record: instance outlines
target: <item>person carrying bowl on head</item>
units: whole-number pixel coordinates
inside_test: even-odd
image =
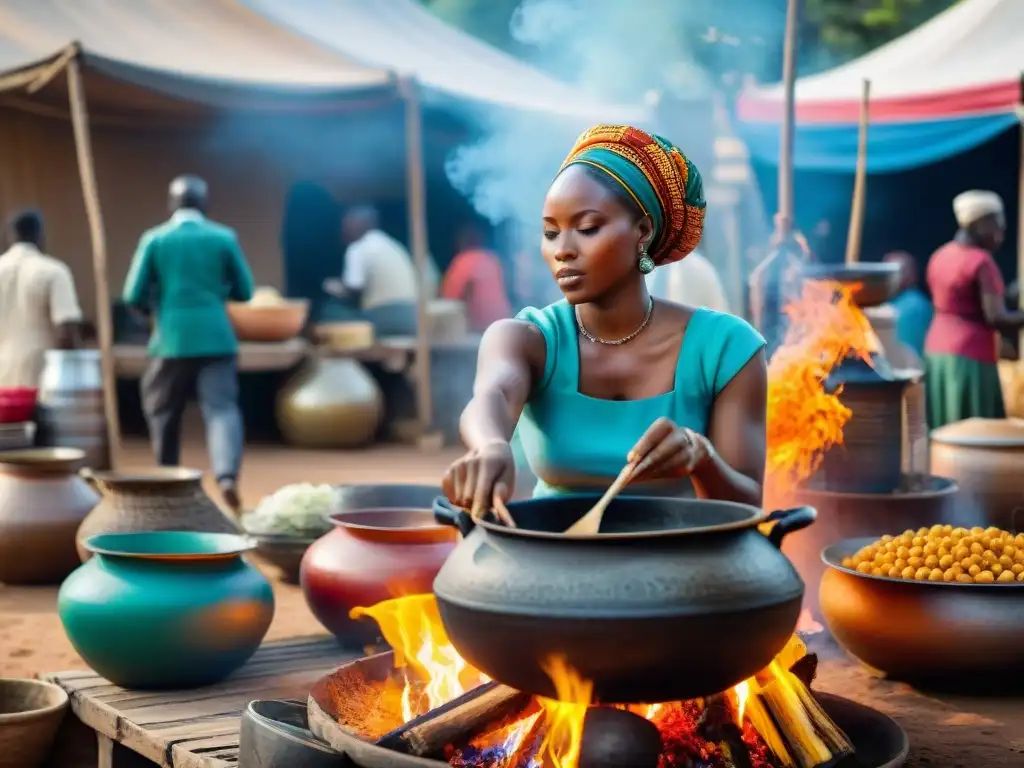
[[[767,370],[763,339],[746,321],[729,314],[651,299],[645,277],[654,269],[686,257],[700,242],[705,212],[701,175],[679,149],[660,137],[629,126],[600,125],[581,135],[549,188],[543,207],[542,255],[565,299],[541,309],[526,308],[513,319],[497,321],[486,330],[481,342],[473,397],[461,416],[461,432],[469,450],[448,469],[442,486],[450,501],[480,514],[491,507],[493,495],[508,499],[516,482],[511,437],[516,430],[529,464],[539,479],[534,496],[604,490],[629,460],[639,462],[629,493],[659,496],[696,496],[761,505],[766,446]]]

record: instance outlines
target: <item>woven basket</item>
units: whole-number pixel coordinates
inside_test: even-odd
[[[238,523],[224,512],[202,489],[202,471],[183,468],[159,468],[136,474],[109,472],[82,474],[102,496],[101,501],[80,525],[77,536],[78,554],[84,563],[91,555],[81,544],[90,537],[101,534],[159,531],[190,531],[220,533],[240,533],[241,529]]]

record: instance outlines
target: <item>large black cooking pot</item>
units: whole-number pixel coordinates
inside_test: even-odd
[[[500,526],[491,515],[477,523],[442,497],[433,502],[437,521],[458,527],[465,536],[440,571],[433,585],[440,613],[451,642],[465,660],[497,681],[536,695],[555,697],[555,687],[544,670],[546,660],[559,655],[594,687],[594,697],[601,702],[650,703],[693,698],[725,690],[767,667],[795,630],[805,585],[779,548],[784,535],[812,524],[817,512],[808,506],[767,514],[758,508],[730,502],[636,497],[617,497],[605,512],[600,534],[571,538],[561,534],[596,503],[598,495],[573,495],[509,503],[517,529]],[[768,537],[759,533],[758,524],[776,522]]]

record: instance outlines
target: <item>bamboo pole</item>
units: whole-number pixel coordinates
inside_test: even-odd
[[[867,163],[867,139],[869,124],[870,80],[864,79],[862,83],[856,164],[851,211],[845,257],[845,261],[848,266],[857,263],[860,258],[866,197]]]
[[[96,322],[101,355],[102,378],[110,462],[112,468],[116,468],[120,457],[121,437],[116,386],[116,371],[113,350],[113,334],[108,280],[107,255],[103,218],[97,183],[92,149],[86,98],[81,75],[80,60],[77,55],[68,59],[67,70],[70,109],[83,197],[90,230],[96,309]]]
[[[778,172],[778,194],[776,228],[776,236],[783,240],[792,230],[794,218],[794,197],[793,160],[795,137],[795,90],[800,0],[788,0],[784,42],[783,79],[785,104],[780,133],[780,158]]]
[[[417,84],[411,78],[402,78],[399,85],[405,104],[405,133],[407,152],[407,215],[412,254],[417,268],[419,283],[417,294],[417,335],[415,367],[417,410],[421,438],[426,436],[433,422],[433,406],[431,382],[431,350],[427,311],[430,273],[426,216],[426,198],[422,127],[422,115]]]
[[[1020,76],[1018,118],[1021,123],[1019,137],[1020,147],[1020,156],[1018,172],[1018,229],[1017,260],[1018,303],[1020,309],[1024,310],[1024,290],[1019,289],[1024,283],[1024,72]],[[1024,329],[1020,330],[1018,338],[1018,366],[1024,370]]]

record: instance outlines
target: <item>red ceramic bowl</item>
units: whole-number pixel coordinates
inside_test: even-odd
[[[0,423],[11,424],[32,421],[35,413],[37,401],[38,390],[34,388],[17,387],[19,388],[0,388]]]

